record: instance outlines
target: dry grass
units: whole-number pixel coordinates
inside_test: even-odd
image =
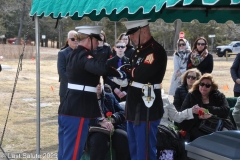
[[[30,52],[25,54],[27,58],[23,60],[23,67],[20,73],[13,101],[5,134],[2,145],[5,152],[12,153],[31,153],[35,154],[36,150],[36,106],[35,108],[36,100],[36,64],[31,59],[35,53],[35,48]],[[40,63],[41,67],[41,103],[46,103],[51,106],[41,107],[41,151],[42,155],[45,153],[57,153],[58,142],[57,135],[58,131],[57,116],[57,112],[59,104],[59,95],[58,97],[59,86],[57,70],[57,55],[58,49],[48,48],[41,48],[41,58]],[[3,70],[0,74],[0,136],[1,136],[10,102],[12,92],[15,79],[18,60],[13,58],[14,56],[9,59],[6,55],[4,55],[5,59],[0,63],[2,64],[11,66],[13,69]],[[233,86],[234,84],[231,78],[229,69],[235,56],[226,61],[222,58],[214,57],[214,69],[213,74],[219,85],[220,90],[228,97],[233,96]],[[163,82],[163,86],[166,93],[168,93],[173,69],[173,63],[172,58],[169,58],[166,73]],[[229,85],[229,90],[225,91],[221,88],[226,85]],[[34,101],[24,101],[25,98],[32,98]],[[4,48],[0,47],[0,55],[6,52],[2,52]],[[18,55],[19,46],[17,46],[16,51]],[[10,45],[11,51],[15,49]],[[51,91],[51,85],[55,89]],[[7,46],[4,46],[5,50],[6,51]],[[0,160],[2,155],[0,151]]]

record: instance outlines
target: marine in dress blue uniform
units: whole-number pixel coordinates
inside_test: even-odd
[[[59,125],[59,139],[58,160],[78,160],[81,158],[84,148],[88,132],[88,127],[90,119],[96,118],[101,116],[100,110],[98,104],[96,92],[96,87],[100,80],[100,75],[106,75],[119,77],[123,77],[123,74],[112,67],[106,65],[105,62],[97,61],[92,55],[92,50],[96,48],[98,44],[98,40],[101,40],[99,34],[102,28],[101,26],[82,26],[77,28],[79,33],[78,37],[80,41],[78,47],[73,52],[68,55],[67,61],[67,65],[66,70],[68,78],[68,89],[66,95],[60,105],[58,113],[59,113],[58,121]]]
[[[128,88],[126,104],[126,111],[127,127],[129,143],[130,152],[132,160],[152,160],[156,159],[156,138],[157,128],[163,115],[163,101],[162,103],[160,84],[162,81],[166,70],[167,60],[167,56],[165,51],[163,47],[151,37],[150,30],[148,24],[148,20],[141,20],[137,21],[129,21],[123,22],[128,30],[126,35],[129,35],[131,40],[138,46],[132,56],[130,60],[131,68],[123,68],[123,70],[127,71],[131,81]],[[147,108],[142,98],[143,94],[142,89],[144,85],[149,83],[152,85],[155,95],[152,106],[149,109],[149,122],[147,126]],[[146,144],[146,135],[147,137],[146,128],[148,125],[149,127],[148,132],[149,142],[150,143]],[[148,151],[147,148],[147,144],[148,146]]]

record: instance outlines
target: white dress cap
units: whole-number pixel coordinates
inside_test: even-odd
[[[151,19],[144,19],[142,20],[128,21],[121,22],[124,23],[127,29],[130,29],[138,27],[143,27],[149,24],[148,21]]]
[[[78,32],[89,35],[94,34],[100,34],[103,27],[101,26],[79,26],[75,28],[76,30],[77,28]]]

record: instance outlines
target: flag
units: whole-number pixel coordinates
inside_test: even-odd
[[[50,87],[53,92],[54,90],[54,89],[51,85]]]
[[[225,91],[229,90],[229,89],[228,85],[225,85],[225,87],[224,85],[222,89]]]

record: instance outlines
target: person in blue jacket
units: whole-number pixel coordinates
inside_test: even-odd
[[[66,47],[60,50],[58,54],[57,66],[59,77],[60,86],[59,89],[60,102],[62,101],[66,93],[67,89],[67,83],[66,66],[66,62],[68,54],[70,53],[77,47],[78,43],[77,39],[73,37],[77,35],[77,32],[74,30],[72,30],[68,32],[68,38],[66,44],[68,45],[65,45]]]

